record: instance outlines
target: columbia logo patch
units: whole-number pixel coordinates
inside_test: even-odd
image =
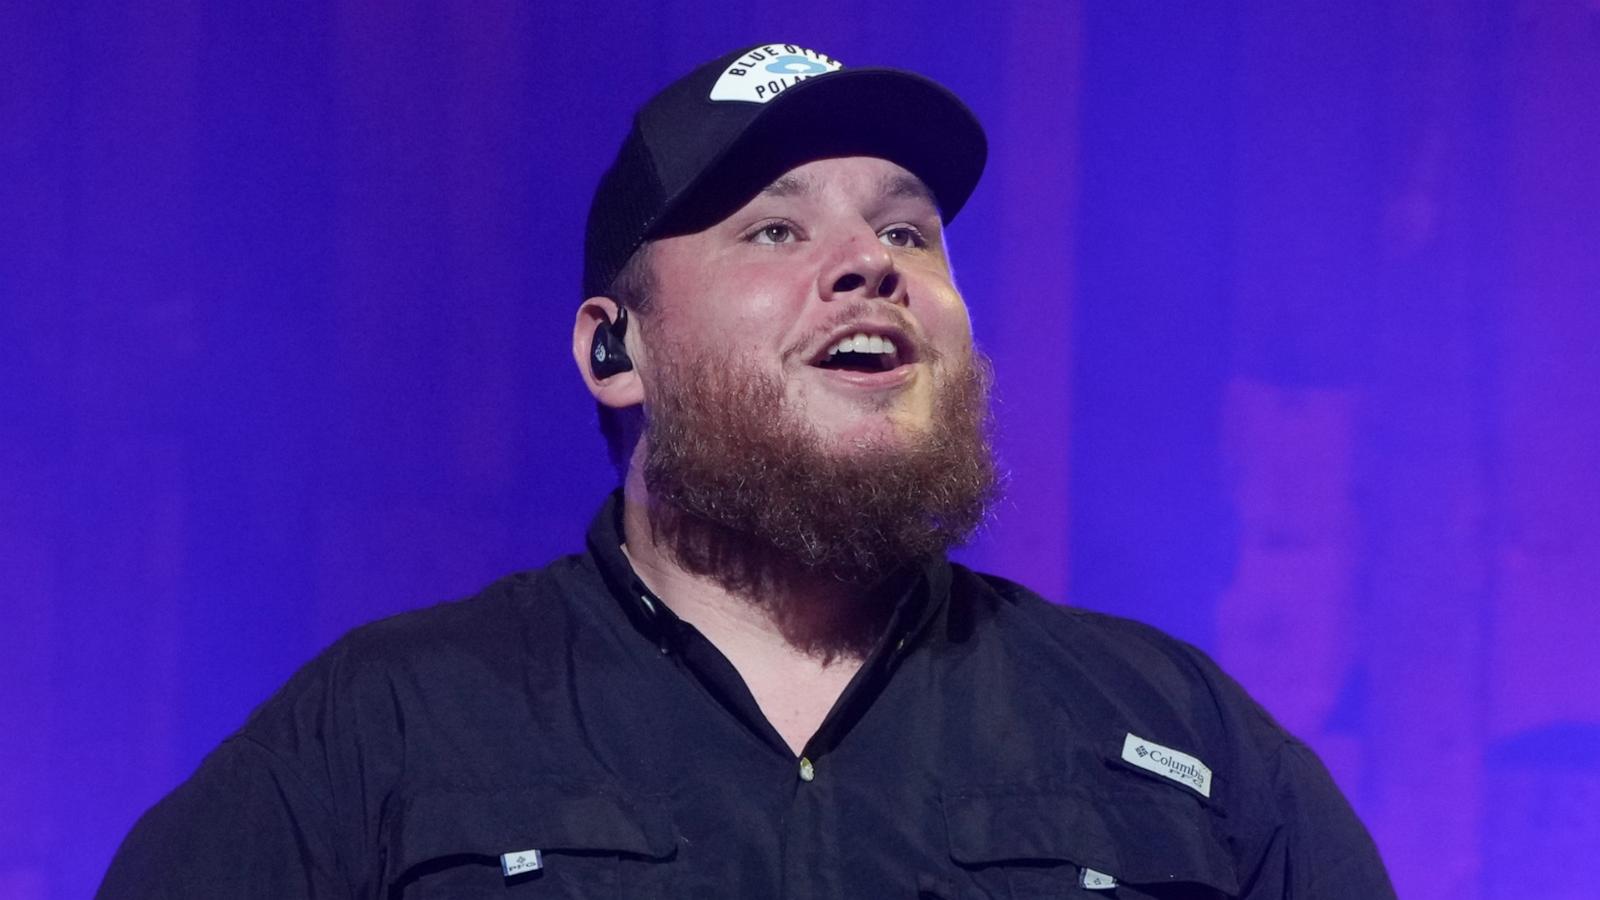
[[[710,91],[709,98],[714,101],[739,101],[765,103],[795,84],[812,77],[837,71],[842,68],[842,63],[824,54],[791,44],[769,44],[754,48],[740,57],[721,74]]]
[[[1212,770],[1195,757],[1140,737],[1130,732],[1125,739],[1121,756],[1124,761],[1182,784],[1209,798],[1211,794]]]

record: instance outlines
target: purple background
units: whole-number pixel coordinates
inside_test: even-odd
[[[987,123],[994,150],[984,185],[952,231],[960,281],[1000,376],[999,422],[1012,485],[995,523],[962,557],[1058,598],[1151,621],[1207,648],[1326,759],[1370,825],[1406,898],[1579,897],[1600,881],[1600,465],[1600,4],[1591,0],[1213,5],[946,2],[936,14],[909,4],[479,3],[236,4],[7,3],[0,8],[0,898],[84,897],[127,828],[297,666],[353,624],[457,595],[573,548],[610,478],[590,403],[567,356],[586,197],[626,127],[626,110],[680,71],[731,46],[771,38],[813,46],[853,64],[900,64],[951,84]]]

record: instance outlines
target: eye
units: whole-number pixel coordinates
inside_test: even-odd
[[[797,240],[794,228],[789,224],[781,222],[771,222],[763,225],[750,234],[747,240],[757,244],[772,245],[790,243]]]
[[[880,233],[880,240],[888,246],[907,248],[927,248],[927,241],[920,231],[913,226],[905,225],[898,225],[887,229]]]

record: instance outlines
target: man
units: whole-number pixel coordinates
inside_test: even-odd
[[[1135,623],[1053,606],[1016,585],[950,564],[943,553],[979,523],[996,481],[984,433],[988,373],[951,274],[943,234],[978,181],[986,144],[973,115],[947,90],[909,72],[843,68],[828,56],[792,45],[758,45],[709,62],[643,106],[591,209],[573,351],[624,479],[591,526],[587,552],[496,584],[475,598],[393,618],[353,632],[302,671],[133,830],[106,878],[103,896],[954,897],[1024,896],[1369,898],[1393,896],[1373,846],[1319,763],[1198,652]]]

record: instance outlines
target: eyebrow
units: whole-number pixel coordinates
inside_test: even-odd
[[[811,194],[815,192],[815,186],[813,180],[803,176],[792,174],[787,174],[780,177],[762,189],[760,193],[765,196],[785,197]]]
[[[936,205],[936,201],[931,191],[922,180],[910,174],[898,173],[885,176],[880,183],[879,190],[881,196],[892,198],[907,198],[922,199]]]

